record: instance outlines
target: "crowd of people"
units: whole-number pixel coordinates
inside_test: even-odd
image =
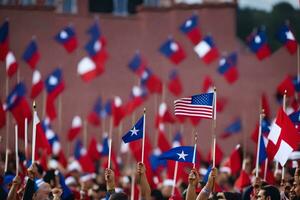
[[[271,171],[274,179],[273,181],[267,181],[260,177],[254,174],[252,158],[248,157],[243,159],[243,166],[239,174],[235,176],[221,164],[208,170],[192,168],[186,173],[186,177],[177,176],[176,185],[172,179],[162,178],[153,186],[147,178],[147,170],[145,164],[140,162],[137,163],[135,169],[130,169],[125,167],[121,170],[121,174],[116,175],[113,169],[99,167],[96,173],[85,173],[81,171],[79,163],[74,160],[70,161],[66,167],[64,167],[53,159],[48,159],[47,170],[38,162],[20,164],[18,173],[16,173],[16,164],[13,159],[9,159],[6,170],[4,160],[1,160],[0,169],[1,174],[0,179],[0,199],[16,200],[21,199],[27,200],[32,199],[46,200],[49,199],[62,199],[103,200],[101,199],[134,200],[184,200],[193,200],[220,199],[237,200],[241,199],[246,200],[261,200],[265,199],[278,200],[296,200],[300,199],[300,168],[291,165],[287,165],[284,176],[281,175],[281,170],[272,167]],[[236,181],[244,182],[242,177],[244,173],[249,175],[251,181],[247,184],[240,184],[240,188],[237,187]]]

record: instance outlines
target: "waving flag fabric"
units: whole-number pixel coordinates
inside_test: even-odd
[[[170,59],[171,62],[175,64],[179,64],[180,63],[185,59],[186,55],[184,50],[182,46],[177,42],[173,39],[168,39],[167,41],[162,44],[159,50],[163,55]]]
[[[198,43],[194,48],[194,50],[197,54],[203,61],[204,63],[209,64],[219,57],[219,52],[215,45],[215,44],[212,37],[211,36],[207,36],[203,38],[203,40]]]
[[[55,40],[63,46],[68,53],[72,53],[77,47],[77,40],[75,32],[73,28],[69,26],[64,28],[55,36]]]
[[[259,30],[252,33],[248,36],[247,41],[248,45],[252,52],[256,54],[256,57],[260,60],[262,60],[270,56],[271,52],[270,48],[267,42],[267,38],[266,33],[264,30],[260,29]]]
[[[96,101],[93,107],[93,109],[89,114],[87,118],[88,122],[93,125],[95,126],[99,126],[101,122],[101,118],[102,104],[102,100],[100,96]]]
[[[242,126],[241,119],[239,118],[237,119],[231,124],[226,128],[221,136],[222,138],[226,138],[233,135],[241,132]]]
[[[113,123],[114,127],[118,127],[121,121],[122,121],[126,114],[125,111],[126,111],[123,105],[122,104],[122,99],[118,96],[117,95],[114,99],[113,103],[112,104],[112,111]]]
[[[94,39],[96,39],[100,38],[102,34],[101,33],[100,27],[98,21],[95,21],[90,27],[87,31],[87,32],[91,37],[92,41]]]
[[[201,40],[202,35],[198,27],[198,16],[196,15],[192,15],[191,17],[184,21],[184,23],[179,27],[180,31],[186,35],[194,45],[198,44]]]
[[[11,77],[16,73],[18,68],[18,64],[16,60],[16,58],[12,51],[9,51],[6,55],[5,61],[6,63],[6,71],[8,76]]]
[[[159,159],[170,160],[174,160],[180,162],[188,162],[192,163],[193,162],[194,148],[193,146],[181,146],[173,148],[168,151],[162,153],[159,157]]]
[[[77,140],[75,144],[74,153],[75,158],[77,159],[81,166],[83,171],[87,173],[94,173],[95,171],[95,167],[93,162],[87,153],[86,149],[83,146],[81,141],[79,140]]]
[[[41,75],[39,71],[37,70],[36,69],[33,73],[32,82],[31,94],[30,95],[31,99],[35,99],[42,91],[44,87],[44,83],[41,77]]]
[[[266,159],[267,157],[266,145],[265,144],[264,137],[262,134],[261,137],[260,142],[259,147],[260,145],[259,154],[259,164],[262,165]]]
[[[58,95],[62,92],[63,92],[65,86],[64,83],[61,69],[57,68],[48,76],[45,82],[46,89],[48,94],[46,102],[46,112],[48,117],[52,120],[56,118],[56,110],[54,104],[54,102]]]
[[[74,116],[74,118],[72,120],[72,125],[68,132],[68,139],[69,141],[73,141],[77,136],[80,132],[82,128],[82,121],[80,117],[78,116]]]
[[[124,107],[125,107],[126,110],[126,114],[129,115],[133,113],[135,109],[136,109],[143,104],[146,100],[148,96],[148,94],[146,90],[146,88],[139,86],[133,86],[130,96],[130,98],[129,100]]]
[[[86,50],[91,58],[96,64],[98,67],[99,68],[104,68],[104,65],[108,57],[108,54],[105,48],[106,43],[105,39],[101,37],[101,38],[89,41],[85,47]]]
[[[203,94],[195,95],[191,97],[182,98],[175,101],[174,100],[175,110],[175,115],[188,116],[206,118],[212,119],[213,117],[213,103],[214,93],[207,93]]]
[[[285,79],[281,81],[281,82],[277,87],[277,93],[281,94],[279,95],[284,95],[284,92],[286,89],[287,93],[287,97],[292,97],[294,94],[296,90],[294,82],[292,77],[288,75],[287,75]]]
[[[161,94],[162,92],[162,82],[159,78],[159,77],[154,74],[153,73],[149,68],[146,68],[143,72],[141,78],[141,85],[147,88],[148,89],[150,93],[157,93]]]
[[[125,142],[123,143],[127,143],[143,138],[144,133],[143,126],[145,122],[144,121],[144,116],[142,116],[136,123],[132,128],[132,129],[125,134],[122,138],[122,140]]]
[[[297,149],[300,142],[300,136],[297,131],[295,127],[289,118],[283,110],[284,109],[280,108],[277,114],[276,120],[275,121],[271,126],[271,130],[268,136],[268,143],[267,147],[268,157],[269,157],[271,161],[273,158],[281,164],[281,166],[284,166],[289,156],[293,151]]]
[[[32,68],[30,69],[35,69],[36,65],[38,62],[40,58],[40,56],[37,45],[35,40],[33,39],[28,45],[25,50],[22,57],[25,62]]]
[[[218,72],[222,75],[224,76],[228,83],[232,84],[233,83],[238,79],[237,61],[237,54],[235,53],[233,53],[228,56],[229,57],[224,57],[220,60],[219,65]]]
[[[145,69],[147,64],[146,63],[146,62],[142,57],[139,52],[137,52],[130,61],[128,65],[129,69],[138,75],[138,76],[142,76],[143,73]]]
[[[289,26],[286,23],[279,28],[277,35],[278,40],[284,45],[290,54],[295,54],[297,52],[297,48],[298,44],[294,34],[291,30]]]
[[[18,136],[23,139],[24,137],[24,124],[25,118],[27,118],[29,123],[32,117],[30,106],[29,106],[25,96],[26,94],[26,88],[24,83],[20,82],[14,88],[9,95],[6,100],[5,110],[10,110],[15,119],[18,125]]]
[[[169,79],[168,86],[169,91],[175,96],[177,96],[177,97],[181,95],[183,89],[182,88],[182,84],[178,74],[178,71],[175,69],[171,71],[169,75]]]
[[[78,76],[79,74],[83,81],[87,82],[94,79],[95,78],[103,72],[104,70],[103,66],[97,66],[95,62],[90,58],[88,57],[83,57],[79,62],[77,68],[77,70]]]
[[[0,30],[0,61],[5,61],[6,56],[9,51],[9,24],[8,20],[5,20],[3,24],[1,25]]]

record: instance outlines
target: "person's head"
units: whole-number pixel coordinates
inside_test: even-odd
[[[279,200],[281,199],[279,190],[275,187],[271,185],[266,185],[268,186],[262,186],[257,196],[257,200]]]
[[[159,200],[163,199],[163,196],[160,190],[155,189],[151,191],[151,200]]]
[[[120,193],[116,193],[111,195],[109,199],[110,200],[128,200],[128,197],[125,193],[121,192]]]
[[[292,187],[290,191],[290,199],[295,200],[296,200],[300,199],[300,178],[296,176],[295,175],[294,180]]]
[[[45,182],[43,183],[39,186],[39,188],[35,194],[34,193],[33,200],[47,200],[49,199],[49,195],[51,191],[51,187],[50,184],[49,184]]]

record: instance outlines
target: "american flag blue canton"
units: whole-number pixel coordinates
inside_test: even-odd
[[[168,151],[162,153],[159,157],[159,159],[164,160],[174,160],[180,162],[188,162],[193,163],[194,149],[194,147],[192,146],[181,146],[173,148]]]
[[[192,96],[192,104],[195,105],[202,105],[213,106],[213,98],[214,94],[212,93],[206,93],[208,94],[204,94],[196,95]]]
[[[144,121],[144,116],[142,116],[132,128],[132,129],[127,132],[122,138],[122,140],[125,142],[123,143],[127,143],[143,138],[144,130],[143,131]]]
[[[175,101],[174,100],[175,110],[175,115],[196,117],[213,119],[213,107],[214,93],[204,93],[206,94],[193,95],[195,96],[182,98]]]

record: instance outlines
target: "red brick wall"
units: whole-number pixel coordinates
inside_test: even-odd
[[[143,11],[136,15],[125,18],[118,18],[107,15],[100,15],[100,23],[103,33],[107,39],[107,48],[110,56],[106,66],[106,73],[89,83],[83,83],[76,73],[78,60],[87,54],[83,48],[88,40],[87,29],[93,22],[93,17],[85,14],[84,16],[60,15],[54,14],[50,11],[31,11],[8,9],[1,9],[0,16],[1,23],[6,16],[10,18],[10,36],[11,48],[19,59],[21,80],[24,80],[30,89],[32,72],[26,64],[21,60],[21,56],[32,35],[36,35],[41,57],[38,67],[41,71],[44,79],[56,66],[61,66],[64,72],[64,77],[66,85],[66,89],[62,96],[62,124],[60,136],[63,142],[74,115],[79,115],[84,118],[91,109],[96,98],[101,94],[105,99],[116,95],[121,96],[123,100],[127,101],[132,85],[137,83],[137,77],[127,69],[127,65],[137,48],[146,57],[151,68],[166,83],[169,71],[175,66],[158,52],[158,48],[170,34],[183,45],[187,55],[186,60],[177,67],[184,86],[184,95],[192,95],[200,92],[204,75],[211,75],[215,81],[219,95],[228,98],[229,102],[224,112],[217,115],[217,134],[221,134],[224,129],[235,117],[239,116],[243,117],[243,133],[247,135],[247,146],[249,150],[253,151],[253,143],[248,141],[248,137],[253,130],[258,119],[259,98],[262,91],[266,92],[271,103],[272,115],[276,113],[277,105],[274,99],[274,95],[277,84],[284,78],[287,73],[296,74],[296,56],[291,56],[283,48],[274,53],[271,57],[262,62],[258,61],[254,55],[248,51],[235,34],[235,7],[230,5],[222,7],[201,7],[197,9],[171,9],[164,12],[154,11]],[[240,74],[240,79],[230,87],[217,72],[217,61],[208,66],[199,59],[193,51],[193,47],[184,35],[179,32],[178,27],[185,19],[195,12],[199,14],[202,33],[209,33],[213,36],[220,51],[233,52],[238,51],[238,67]],[[59,45],[53,40],[53,36],[63,27],[71,22],[74,26],[79,40],[79,47],[76,52],[70,55]],[[197,128],[199,135],[199,149],[206,154],[210,146],[211,138],[211,121],[203,120]],[[147,109],[147,124],[148,134],[154,139],[156,133],[154,129],[154,121],[155,105],[162,100],[160,96],[151,96],[145,105]],[[238,142],[243,142],[243,135],[241,134],[223,141],[218,140],[224,151],[228,154]],[[0,63],[0,96],[3,102],[5,95],[5,64]],[[184,126],[185,144],[192,144],[191,132],[193,128],[188,122]],[[100,137],[103,128],[95,128],[88,126],[88,137],[95,135]],[[171,110],[175,99],[170,93],[166,91],[166,100]],[[131,127],[131,117],[127,117],[123,123],[123,133]],[[43,98],[41,94],[37,100],[39,115],[42,116]],[[167,125],[165,130],[174,132],[180,125],[171,126]],[[10,89],[16,82],[16,76],[10,82]],[[115,131],[116,143],[119,143],[118,130]],[[141,107],[136,114],[136,118],[143,113]],[[4,137],[6,128],[0,129],[0,134]],[[54,123],[55,130],[59,130],[57,119]],[[11,120],[10,135],[13,136],[12,120]],[[108,120],[104,127],[108,128]],[[4,143],[1,143],[0,147],[4,148]],[[67,149],[65,141],[63,148]],[[11,148],[14,141],[11,140]]]

